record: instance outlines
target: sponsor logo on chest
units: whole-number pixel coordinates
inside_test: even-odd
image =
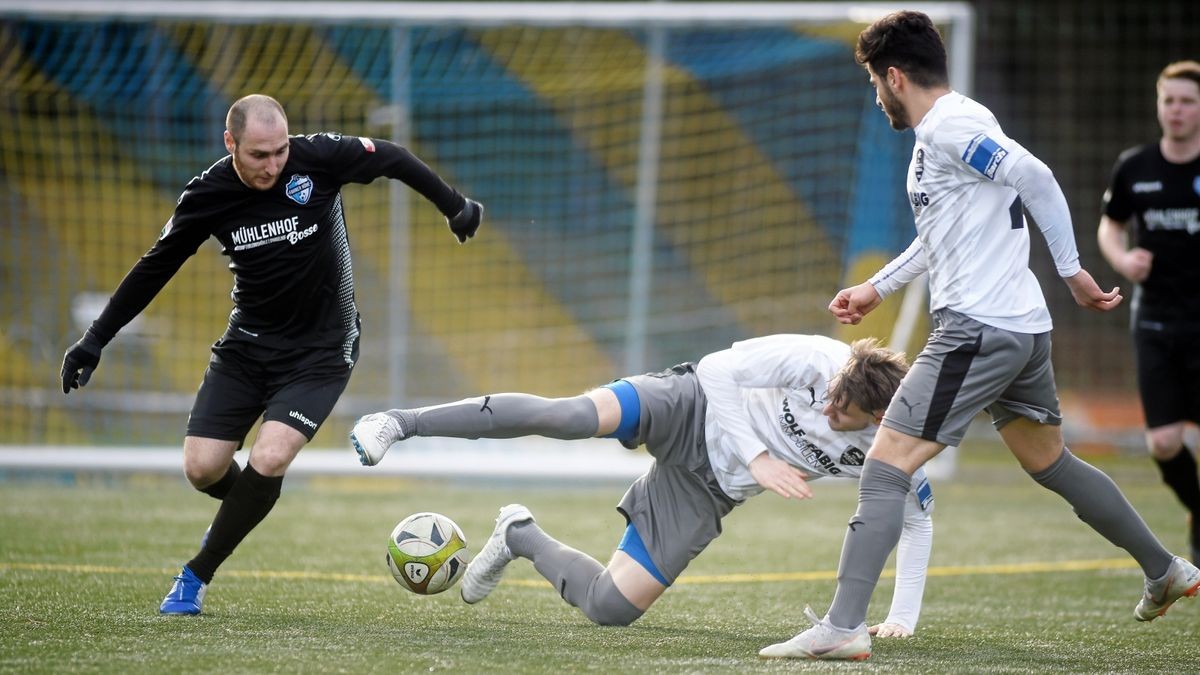
[[[806,438],[807,434],[804,429],[800,427],[795,416],[791,411],[789,399],[785,396],[782,403],[782,413],[779,418],[781,429],[799,452],[803,459],[811,465],[823,467],[830,475],[838,475],[843,472],[826,453]]]
[[[1194,208],[1171,208],[1167,209],[1147,209],[1142,217],[1148,231],[1186,231],[1190,234],[1195,234],[1200,231],[1200,209]]]
[[[294,245],[319,231],[318,224],[314,223],[303,230],[299,229],[299,216],[291,217],[257,225],[239,227],[230,234],[234,252],[246,250],[273,243],[284,242]]]

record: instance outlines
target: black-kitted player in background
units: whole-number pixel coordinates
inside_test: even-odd
[[[348,183],[368,183],[379,177],[401,180],[434,204],[447,218],[451,231],[461,244],[474,235],[482,219],[482,205],[464,197],[407,150],[389,141],[328,133],[290,137],[283,107],[270,96],[255,94],[237,100],[228,111],[224,141],[229,154],[189,182],[156,242],[132,267],[90,328],[65,354],[61,374],[64,393],[87,384],[106,344],[147,306],[190,256],[211,236],[219,241],[234,276],[233,307],[226,332],[215,344],[188,421],[184,444],[184,473],[194,487],[222,502],[197,555],[185,564],[159,610],[165,614],[200,614],[207,586],[219,566],[275,505],[287,467],[324,421],[347,384],[358,355],[359,326],[349,245],[340,187]],[[233,457],[260,415],[264,419],[243,469]]]
[[[1105,198],[1097,237],[1102,252],[1115,271],[1136,284],[1131,320],[1136,354],[1139,390],[1147,425],[1146,443],[1166,482],[1189,512],[1189,532],[1192,561],[1200,565],[1200,480],[1194,455],[1184,442],[1187,425],[1200,423],[1200,192],[1200,62],[1182,61],[1167,65],[1157,79],[1157,116],[1163,132],[1160,141],[1125,150],[1117,161]],[[1135,246],[1129,247],[1128,228],[1133,223]]]

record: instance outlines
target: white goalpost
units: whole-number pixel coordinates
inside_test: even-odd
[[[853,61],[853,38],[864,25],[897,8],[929,13],[946,36],[952,88],[970,94],[974,64],[974,12],[969,2],[417,2],[0,0],[0,83],[10,104],[1,114],[0,175],[11,177],[0,196],[13,219],[4,240],[15,265],[55,253],[70,270],[30,270],[0,299],[2,315],[30,317],[18,330],[0,330],[0,357],[29,364],[0,374],[0,467],[82,468],[94,459],[100,469],[170,467],[210,343],[222,332],[230,304],[224,261],[207,247],[188,263],[144,315],[113,341],[88,389],[64,397],[35,374],[57,369],[58,342],[79,333],[157,231],[186,180],[218,156],[221,117],[230,100],[251,91],[269,91],[285,104],[294,133],[330,130],[389,138],[410,147],[487,208],[486,236],[451,251],[429,210],[400,184],[347,187],[347,211],[364,336],[358,372],[313,445],[339,448],[360,413],[508,390],[563,396],[623,375],[696,359],[741,338],[776,332],[828,333],[834,326],[824,307],[863,252],[894,255],[912,239],[912,225],[900,182],[912,136],[888,132],[861,69]],[[638,475],[648,460],[610,444],[531,442],[440,444],[445,456],[422,466],[393,457],[394,471],[411,475],[512,475],[591,478]],[[890,342],[908,346],[926,307],[923,282],[915,282],[901,304]],[[310,470],[358,472],[348,448],[334,468],[317,461]],[[101,225],[117,244],[99,245],[91,233]]]

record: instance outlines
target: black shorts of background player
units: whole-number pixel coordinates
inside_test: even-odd
[[[1167,65],[1156,80],[1157,116],[1163,132],[1159,141],[1129,149],[1120,155],[1104,198],[1098,238],[1102,253],[1117,272],[1136,284],[1131,321],[1137,364],[1139,390],[1147,426],[1146,445],[1168,485],[1188,511],[1190,545],[1193,562],[1200,562],[1200,482],[1193,450],[1184,444],[1190,429],[1200,422],[1200,321],[1200,191],[1200,62],[1182,61]]]

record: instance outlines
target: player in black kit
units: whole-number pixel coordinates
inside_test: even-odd
[[[229,154],[189,182],[155,244],[133,266],[84,336],[66,352],[61,372],[64,393],[87,384],[105,345],[146,307],[191,255],[211,236],[219,240],[234,275],[233,308],[225,334],[215,343],[189,418],[184,445],[184,473],[195,488],[222,501],[198,554],[185,565],[159,609],[162,614],[200,614],[206,589],[218,567],[275,505],[288,466],[325,420],[347,384],[358,354],[359,327],[349,247],[340,188],[347,183],[368,183],[379,177],[401,180],[434,204],[447,218],[450,229],[461,244],[474,235],[481,222],[483,206],[461,195],[407,150],[388,141],[329,133],[289,137],[285,111],[275,99],[257,94],[238,99],[228,111],[224,141]],[[243,470],[233,457],[259,415],[263,421]]]
[[[1140,394],[1146,419],[1148,448],[1162,473],[1163,479],[1189,511],[1189,532],[1193,562],[1200,563],[1200,486],[1194,454],[1184,443],[1188,425],[1200,423],[1200,62],[1183,61],[1169,64],[1157,79],[1157,115],[1164,134],[1158,142],[1126,150],[1118,159],[1104,201],[1098,236],[1101,252],[1117,272],[1137,284],[1133,301],[1132,320]],[[1126,228],[1131,222],[1137,238],[1130,249]]]

